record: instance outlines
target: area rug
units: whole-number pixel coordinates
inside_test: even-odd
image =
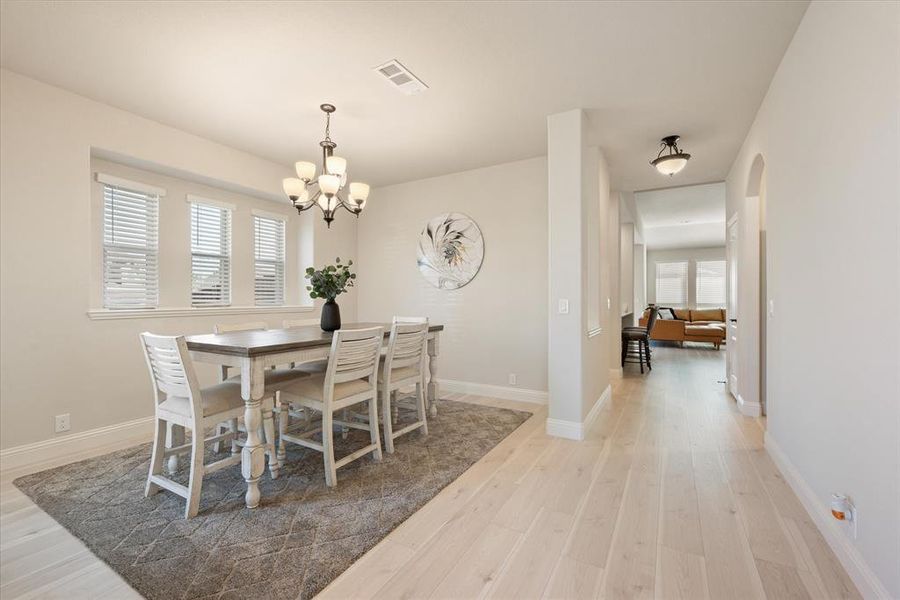
[[[244,508],[245,485],[238,465],[205,477],[199,516],[189,520],[183,519],[184,499],[164,491],[145,499],[143,489],[149,466],[150,444],[146,444],[19,478],[14,483],[40,507],[84,543],[140,593],[149,599],[250,598],[290,599],[311,598],[384,537],[524,422],[530,413],[452,401],[440,401],[438,417],[429,419],[429,436],[414,432],[395,440],[395,452],[378,463],[367,456],[338,470],[338,486],[326,488],[321,454],[290,443],[280,477],[273,481],[266,472],[261,482],[262,504],[254,510]],[[347,439],[335,442],[338,457],[366,444],[369,433],[352,429]],[[187,472],[184,468],[174,478],[186,484]]]

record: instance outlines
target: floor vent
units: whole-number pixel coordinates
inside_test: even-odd
[[[398,60],[394,59],[373,68],[374,71],[385,78],[391,86],[408,95],[415,95],[429,88],[428,86],[414,75],[404,66]]]

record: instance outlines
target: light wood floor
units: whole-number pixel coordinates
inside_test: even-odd
[[[613,395],[583,443],[552,438],[544,435],[545,407],[537,408],[534,416],[339,577],[319,596],[326,598],[591,598],[859,598],[857,590],[764,450],[761,421],[740,416],[724,388],[724,352],[688,347],[655,349],[653,373],[642,376],[629,364],[624,378],[613,381]],[[138,594],[5,480],[0,483],[0,598],[131,598]],[[451,395],[456,400],[536,410],[534,405],[473,396]]]

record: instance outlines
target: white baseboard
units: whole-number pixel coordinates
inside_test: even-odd
[[[6,473],[15,471],[23,474],[51,468],[142,443],[151,440],[153,433],[154,417],[150,416],[117,424],[6,449],[0,451],[0,472]]]
[[[761,405],[757,402],[751,402],[745,401],[743,397],[738,393],[737,404],[739,409],[744,416],[753,417],[757,417],[761,416]]]
[[[546,422],[546,434],[553,436],[576,440],[583,440],[586,432],[598,418],[603,406],[609,399],[611,395],[611,386],[608,385],[601,395],[594,404],[583,422],[577,422],[558,419],[548,418]]]
[[[450,392],[468,394],[540,404],[548,404],[548,392],[535,390],[454,380],[437,379],[439,386],[444,390]]]
[[[772,437],[766,432],[765,437],[765,448],[807,511],[812,517],[813,521],[864,598],[890,599],[891,597],[887,589],[872,570],[851,540],[841,531],[840,526],[831,516],[830,507],[821,500],[803,478],[797,469]]]

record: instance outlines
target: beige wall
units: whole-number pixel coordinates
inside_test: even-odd
[[[3,70],[0,74],[0,317],[2,336],[0,371],[0,447],[7,448],[53,438],[53,415],[71,413],[72,434],[153,414],[148,377],[137,340],[138,332],[148,330],[166,334],[210,332],[216,322],[263,320],[274,327],[287,317],[317,317],[307,312],[135,319],[99,321],[88,318],[93,288],[92,269],[91,152],[124,157],[171,173],[178,172],[231,192],[229,198],[240,202],[270,204],[274,210],[287,210],[287,200],[278,205],[281,178],[290,173],[290,167],[279,165]],[[329,232],[314,214],[296,219],[299,224],[310,218],[314,242],[313,254],[317,263],[356,255],[356,220],[341,214]],[[352,295],[341,302],[346,318],[355,319],[355,299]],[[204,382],[212,382],[212,370],[203,369]],[[289,297],[300,299],[297,287]],[[181,202],[177,197],[163,200]]]
[[[547,391],[547,252],[546,159],[538,158],[375,189],[364,215],[359,221],[359,316],[361,320],[389,320],[394,315],[422,315],[445,325],[438,374],[445,379],[509,387],[509,373],[517,375],[517,388]],[[447,211],[467,214],[481,227],[486,251],[481,269],[473,281],[459,290],[440,290],[427,283],[416,266],[416,248],[419,234],[428,220]]]
[[[900,312],[895,308],[900,292],[900,121],[900,3],[813,2],[786,53],[727,180],[728,215],[750,220],[759,207],[746,200],[751,169],[758,156],[765,161],[767,292],[776,309],[767,324],[767,367],[768,446],[778,448],[818,503],[825,516],[831,493],[849,494],[859,509],[858,538],[854,539],[851,528],[823,521],[835,534],[848,570],[868,594],[879,585],[886,596],[900,598],[900,345]],[[750,298],[741,293],[739,353],[744,359],[738,370],[740,394],[753,394],[758,366],[758,329],[743,329],[760,315],[753,301],[758,259],[747,253],[759,240],[753,231],[742,240],[739,289],[751,288]],[[872,335],[864,324],[868,319],[875,327]]]

